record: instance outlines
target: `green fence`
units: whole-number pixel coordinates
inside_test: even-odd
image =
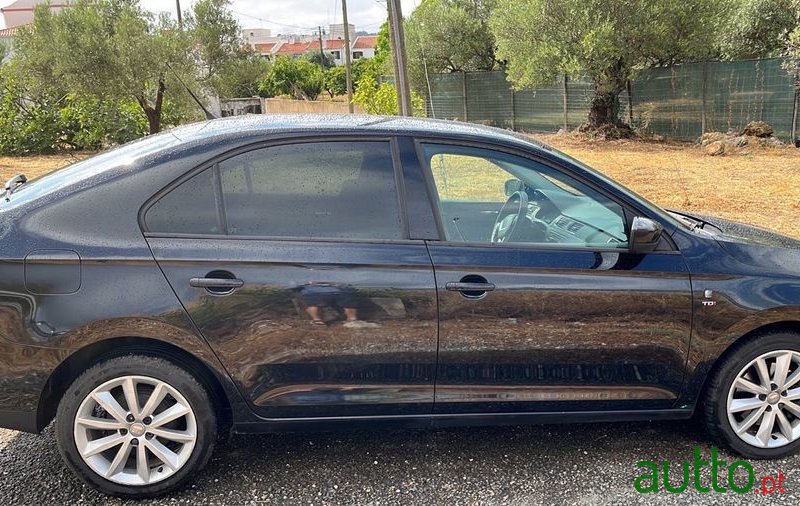
[[[631,101],[624,91],[620,100],[623,106],[622,118],[627,122],[631,117],[635,126],[655,134],[682,139],[695,139],[705,131],[741,130],[749,121],[763,120],[774,127],[778,136],[787,141],[791,136],[796,96],[790,76],[782,67],[781,58],[730,62],[703,62],[646,70],[631,82]],[[586,80],[575,81],[565,80],[531,90],[514,91],[503,72],[489,72],[438,74],[430,77],[430,96],[427,101],[429,116],[444,119],[456,119],[523,131],[556,131],[561,128],[575,128],[586,120],[592,84]]]

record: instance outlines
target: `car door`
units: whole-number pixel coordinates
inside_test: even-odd
[[[664,250],[646,254],[630,254],[627,236],[632,212],[611,193],[531,155],[493,147],[428,141],[419,143],[418,152],[429,179],[429,191],[440,221],[441,240],[427,242],[436,273],[440,320],[435,413],[585,411],[671,408],[679,394],[686,364],[691,326],[691,293],[689,275],[680,254],[664,242]]]
[[[147,240],[161,269],[196,325],[221,360],[257,414],[271,418],[294,417],[418,414],[428,414],[432,411],[437,331],[435,286],[431,263],[423,240],[408,240],[407,224],[398,195],[403,183],[392,139],[315,138],[246,148],[191,172],[157,196],[143,213]]]

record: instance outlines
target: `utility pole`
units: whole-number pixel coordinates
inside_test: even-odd
[[[402,11],[401,9],[400,0],[387,0],[389,29],[395,75],[395,81],[397,92],[400,114],[404,116],[412,116],[413,112],[407,68],[407,63],[404,32]]]
[[[325,56],[323,48],[323,40],[322,36],[323,34],[322,27],[318,25],[318,32],[320,48],[320,53],[322,58],[320,62],[320,63],[324,68],[324,63],[326,59]]]
[[[346,74],[346,84],[347,92],[348,110],[351,115],[354,111],[353,100],[352,66],[351,55],[350,39],[348,18],[347,11],[347,4],[346,0],[342,0],[343,19],[344,27],[344,42]]]
[[[183,29],[183,25],[182,12],[180,4],[180,0],[176,0],[177,17],[178,23],[180,28]]]

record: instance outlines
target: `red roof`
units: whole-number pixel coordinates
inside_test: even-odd
[[[358,36],[353,46],[353,49],[373,49],[377,47],[377,36]]]
[[[344,46],[344,40],[342,39],[330,39],[326,41],[325,42],[325,48],[331,50],[339,50],[343,48]]]
[[[310,44],[306,42],[300,43],[285,43],[280,46],[276,52],[276,54],[285,55],[300,55],[305,53],[308,49]]]
[[[254,46],[255,50],[262,54],[272,53],[271,52],[277,43],[272,42],[274,43],[262,43],[254,44]]]

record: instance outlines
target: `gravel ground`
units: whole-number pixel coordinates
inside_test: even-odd
[[[763,497],[753,492],[747,494],[686,492],[679,494],[659,493],[643,495],[635,491],[632,480],[643,472],[636,468],[638,460],[669,461],[677,471],[684,460],[692,460],[693,449],[699,446],[702,456],[708,460],[712,452],[704,435],[687,422],[640,423],[480,428],[421,431],[355,432],[237,436],[220,448],[193,486],[169,498],[135,504],[368,504],[378,505],[437,504],[648,504],[677,503],[696,504],[761,503],[800,504],[800,456],[777,461],[753,462],[758,484],[762,475],[783,472],[785,493]],[[0,500],[1,504],[122,504],[126,501],[104,497],[83,485],[61,464],[51,427],[39,436],[0,429]],[[702,481],[707,486],[711,476],[706,467]],[[721,458],[730,462],[737,459],[722,451]]]

